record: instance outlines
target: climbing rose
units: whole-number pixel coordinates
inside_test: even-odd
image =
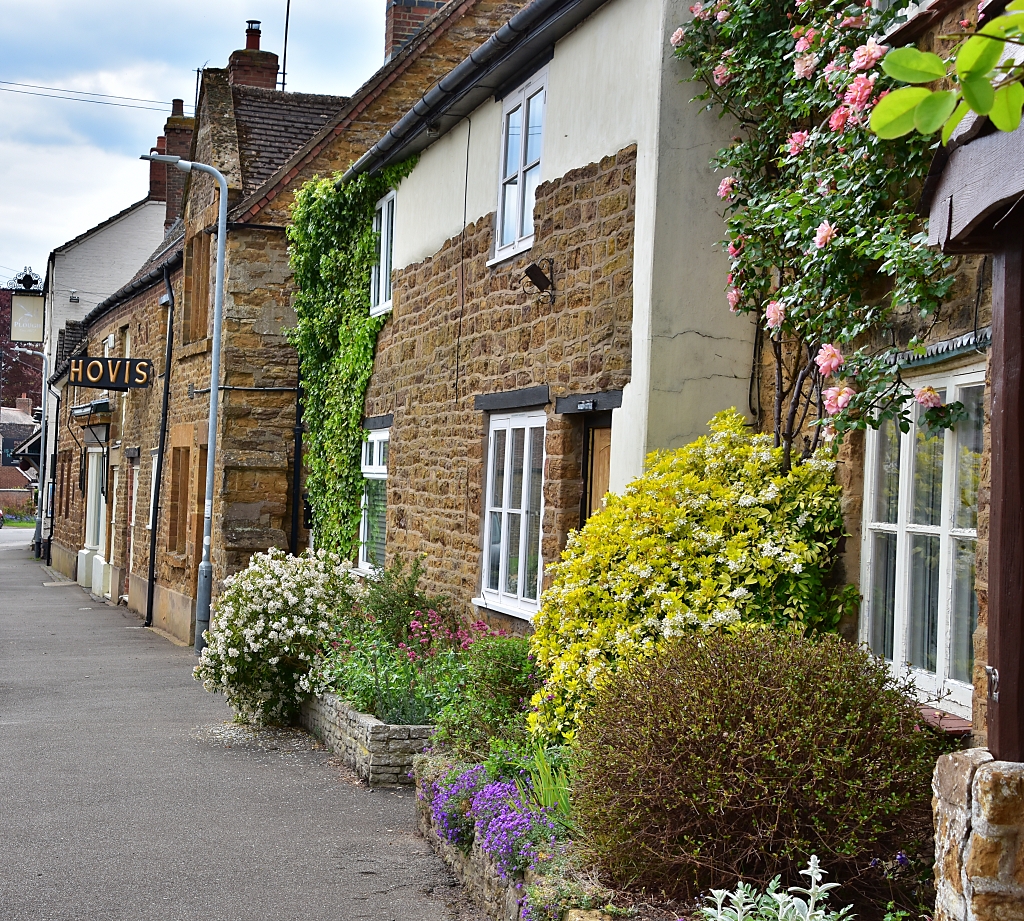
[[[731,200],[735,192],[737,181],[734,177],[726,177],[720,183],[717,194],[720,199]]]
[[[845,359],[837,347],[831,344],[825,344],[821,348],[815,359],[821,373],[825,377],[829,377],[845,363]]]
[[[934,388],[929,385],[913,390],[916,401],[922,406],[928,408],[936,408],[942,405],[942,398]]]
[[[704,8],[701,2],[698,2],[690,7],[690,11],[697,20],[707,20],[711,14],[711,10]]]
[[[788,140],[788,151],[790,155],[795,155],[799,154],[809,139],[809,134],[805,131],[796,131],[791,134]]]
[[[807,54],[796,58],[794,61],[794,74],[797,79],[804,79],[810,77],[813,73],[816,67],[818,60],[817,55],[813,54]]]
[[[822,394],[826,411],[832,416],[847,406],[855,394],[854,390],[847,386],[836,386],[825,390]]]
[[[735,287],[731,287],[727,289],[727,299],[730,307],[730,311],[737,312],[741,297],[741,291]]]
[[[846,91],[843,101],[854,111],[862,111],[867,105],[873,91],[877,74],[873,74],[869,77],[862,75],[857,76]]]
[[[816,247],[820,249],[829,244],[837,236],[837,229],[826,220],[819,225],[816,231],[814,242]]]
[[[863,14],[859,16],[846,16],[839,25],[843,28],[863,28],[865,25],[865,18]]]
[[[670,39],[671,44],[675,49],[682,43],[685,37],[685,33],[683,28],[678,28],[672,35]]]
[[[776,329],[780,327],[783,321],[784,315],[784,308],[780,302],[773,300],[766,307],[766,316],[768,329]]]
[[[878,44],[873,37],[868,39],[867,43],[858,47],[853,54],[853,63],[852,70],[867,70],[874,66],[886,53],[889,49],[888,46]]]
[[[727,21],[731,15],[727,8],[719,11],[716,15],[716,19],[719,23],[723,23]]]
[[[812,46],[817,33],[814,29],[810,29],[796,42],[795,51],[799,53],[808,51]]]
[[[716,85],[721,87],[727,84],[732,79],[732,75],[728,71],[726,64],[722,63],[713,68],[713,78]]]
[[[833,60],[828,63],[824,69],[823,73],[826,79],[827,80],[831,80],[835,74],[842,73],[845,69],[843,65]]]
[[[847,107],[843,106],[839,106],[831,115],[829,121],[830,130],[838,132],[843,130],[851,113]]]
[[[737,257],[742,251],[744,247],[744,242],[742,236],[735,242],[730,242],[728,249],[729,256],[733,258]]]

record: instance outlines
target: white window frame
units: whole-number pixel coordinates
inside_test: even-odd
[[[364,480],[387,481],[388,456],[390,448],[390,428],[371,431],[361,449],[361,470]],[[358,570],[367,574],[380,567],[366,557],[369,526],[367,495],[365,485],[361,505],[359,532]]]
[[[99,448],[88,448],[86,456],[87,469],[86,476],[86,505],[84,549],[96,551],[101,556],[105,551],[106,513],[106,503],[103,493],[105,469],[103,451]]]
[[[485,474],[483,545],[481,573],[481,595],[472,602],[478,606],[530,620],[539,610],[542,591],[544,566],[543,555],[544,491],[546,455],[546,412],[493,413],[490,419]],[[530,430],[541,428],[541,473],[537,549],[537,599],[523,597],[528,550],[529,506]],[[524,472],[519,505],[511,506],[512,478],[510,474],[512,461],[511,431],[525,427]],[[511,529],[506,525],[510,514],[521,516],[519,524],[519,577],[515,594],[506,590],[508,543]],[[493,504],[493,475],[497,440],[494,434],[500,430],[506,432],[501,505]],[[498,548],[500,562],[496,590],[489,585],[489,572],[492,520],[494,514],[501,515],[501,533]]]
[[[535,198],[530,204],[531,225],[528,233],[524,233],[525,189],[525,173],[536,168],[536,184],[539,185],[543,158],[544,132],[544,122],[547,116],[547,83],[548,71],[547,66],[532,76],[516,90],[505,97],[502,102],[501,140],[499,154],[494,258],[488,264],[494,264],[531,248],[534,240],[534,229],[532,223],[532,209],[535,203]],[[515,171],[505,170],[506,151],[509,117],[518,107],[525,116],[528,100],[538,94],[542,93],[543,109],[539,146],[536,156],[526,160],[528,149],[528,126],[524,118],[522,122],[518,163]],[[510,184],[514,176],[516,184],[516,195],[514,220],[515,232],[510,242],[504,243],[502,233],[507,211],[505,191],[506,184]]]
[[[372,229],[379,235],[378,260],[371,270],[370,316],[379,316],[392,310],[393,297],[392,286],[394,223],[396,200],[396,193],[392,190],[376,203]]]
[[[954,589],[953,544],[954,539],[977,539],[977,530],[954,528],[954,495],[957,488],[956,429],[944,431],[940,524],[933,526],[913,524],[909,521],[913,495],[913,447],[917,426],[913,425],[908,433],[900,433],[899,494],[896,523],[874,522],[878,482],[879,433],[871,428],[867,431],[865,458],[865,479],[862,526],[861,592],[862,596],[861,641],[870,648],[872,638],[874,558],[874,536],[883,533],[896,534],[896,559],[892,670],[899,678],[911,677],[920,701],[970,720],[972,711],[973,683],[955,680],[951,674],[953,632],[951,628]],[[911,538],[914,534],[939,536],[938,637],[935,673],[907,664],[910,644]],[[962,389],[985,384],[985,365],[972,365],[908,378],[907,384],[914,388],[929,386],[945,391],[945,403],[959,400]]]
[[[146,528],[150,531],[154,526],[155,509],[158,463],[158,450],[154,449],[151,453],[151,485],[148,518]]]

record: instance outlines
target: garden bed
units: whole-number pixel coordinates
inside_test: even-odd
[[[389,725],[371,715],[355,711],[336,695],[324,694],[303,704],[299,716],[299,724],[322,741],[333,751],[342,757],[361,779],[367,781],[371,786],[412,783],[413,757],[425,750],[434,727],[427,725]]]

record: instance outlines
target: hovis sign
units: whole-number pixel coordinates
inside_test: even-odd
[[[77,386],[113,390],[126,390],[130,388],[144,388],[150,386],[156,374],[152,362],[147,359],[102,358],[83,357],[70,360],[69,383]]]

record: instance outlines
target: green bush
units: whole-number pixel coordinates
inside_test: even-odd
[[[873,859],[914,852],[931,835],[930,778],[941,742],[923,723],[905,688],[894,683],[886,664],[832,634],[813,639],[767,629],[744,629],[734,633],[689,634],[664,645],[657,655],[631,663],[603,686],[578,735],[573,792],[574,817],[585,849],[617,885],[648,888],[684,899],[743,880],[764,887],[777,875],[796,882],[796,871],[815,853],[851,885]]]
[[[514,636],[489,635],[479,638],[467,648],[463,686],[459,694],[438,715],[435,744],[464,760],[482,760],[487,757],[492,739],[514,745],[524,743],[527,738],[526,711],[539,683],[527,639]]]
[[[396,556],[389,567],[377,569],[366,580],[365,586],[366,590],[360,602],[359,613],[361,621],[372,624],[395,645],[408,640],[409,624],[415,612],[433,611],[438,613],[443,623],[450,629],[455,629],[457,625],[446,597],[427,594],[419,587],[424,573],[423,557],[418,557],[408,566],[401,556]]]
[[[650,654],[667,638],[692,631],[746,623],[765,624],[807,632],[832,630],[857,594],[850,586],[836,591],[829,582],[842,529],[841,491],[834,478],[834,462],[823,452],[786,472],[781,449],[773,449],[771,436],[750,434],[740,413],[732,410],[717,414],[709,424],[712,433],[679,450],[650,455],[647,472],[630,484],[622,496],[609,495],[606,506],[570,537],[534,625],[532,647],[546,683],[533,699],[532,730],[551,741],[571,740],[597,686],[621,664]]]

